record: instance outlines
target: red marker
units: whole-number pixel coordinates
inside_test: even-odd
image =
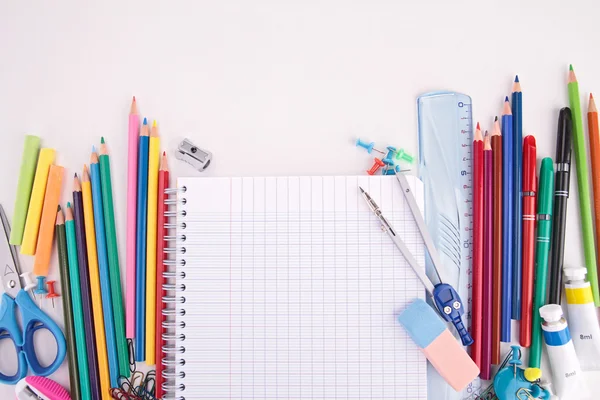
[[[522,296],[521,311],[520,334],[520,345],[528,348],[531,344],[533,301],[534,272],[535,260],[536,188],[537,183],[536,174],[536,142],[534,136],[530,135],[524,138],[523,151],[522,220]]]
[[[483,274],[484,222],[483,213],[484,209],[483,198],[484,192],[483,183],[484,171],[483,148],[484,147],[483,138],[480,127],[478,122],[472,146],[473,152],[473,229],[472,235],[473,239],[472,289],[472,307],[471,332],[474,342],[471,348],[471,357],[477,366],[481,369],[482,344],[483,296]]]

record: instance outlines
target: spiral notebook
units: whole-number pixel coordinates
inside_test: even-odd
[[[414,298],[424,298],[424,289],[414,273],[379,224],[359,193],[359,185],[369,192],[423,266],[425,248],[395,176],[361,176],[356,177],[196,178],[179,178],[177,184],[177,219],[169,226],[176,226],[177,254],[166,277],[175,279],[165,286],[171,290],[165,298],[168,333],[165,388],[170,398],[205,399],[427,399],[427,371],[425,358],[397,321],[397,316]],[[411,177],[410,183],[422,208],[422,183]]]

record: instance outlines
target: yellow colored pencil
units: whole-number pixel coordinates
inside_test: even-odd
[[[146,282],[146,365],[155,365],[155,341],[156,335],[155,326],[156,316],[155,312],[156,298],[156,263],[157,229],[158,176],[160,156],[160,140],[158,136],[158,128],[155,120],[151,130],[149,141],[148,193],[147,210]]]
[[[96,242],[96,237],[95,233],[91,185],[87,166],[84,166],[84,170],[81,184],[77,178],[75,178],[75,186],[81,185],[84,215],[85,229],[90,280],[94,326],[98,356],[99,375],[102,400],[111,400],[110,389],[111,389],[106,341],[104,326],[104,318],[102,305]]]

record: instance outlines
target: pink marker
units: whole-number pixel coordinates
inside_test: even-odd
[[[140,122],[135,95],[132,101],[129,118],[128,141],[128,166],[127,211],[126,271],[126,338],[135,338],[135,301],[136,279],[135,275],[136,263],[136,219],[137,169],[138,143]]]

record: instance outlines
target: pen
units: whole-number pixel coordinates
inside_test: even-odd
[[[560,304],[561,300],[562,286],[562,274],[564,253],[565,235],[565,228],[567,213],[567,204],[569,195],[570,177],[572,126],[571,109],[565,107],[560,110],[558,124],[556,148],[556,163],[553,222],[554,228],[552,234],[550,272],[550,281],[548,300],[550,304]]]
[[[554,181],[554,175],[552,159],[548,157],[543,159],[540,169],[538,205],[538,228],[536,248],[536,282],[533,307],[532,312],[532,337],[529,362],[529,367],[534,368],[540,368],[542,342],[541,318],[538,310],[545,304],[547,284],[548,261],[549,255],[552,226],[552,213]]]
[[[537,182],[536,171],[536,142],[534,136],[529,135],[525,137],[523,147],[523,173],[522,224],[522,292],[520,333],[519,337],[521,346],[525,347],[529,347],[531,342],[531,328],[532,318],[533,296],[534,267],[535,263],[535,233],[536,217],[535,213],[536,199],[536,186]]]

